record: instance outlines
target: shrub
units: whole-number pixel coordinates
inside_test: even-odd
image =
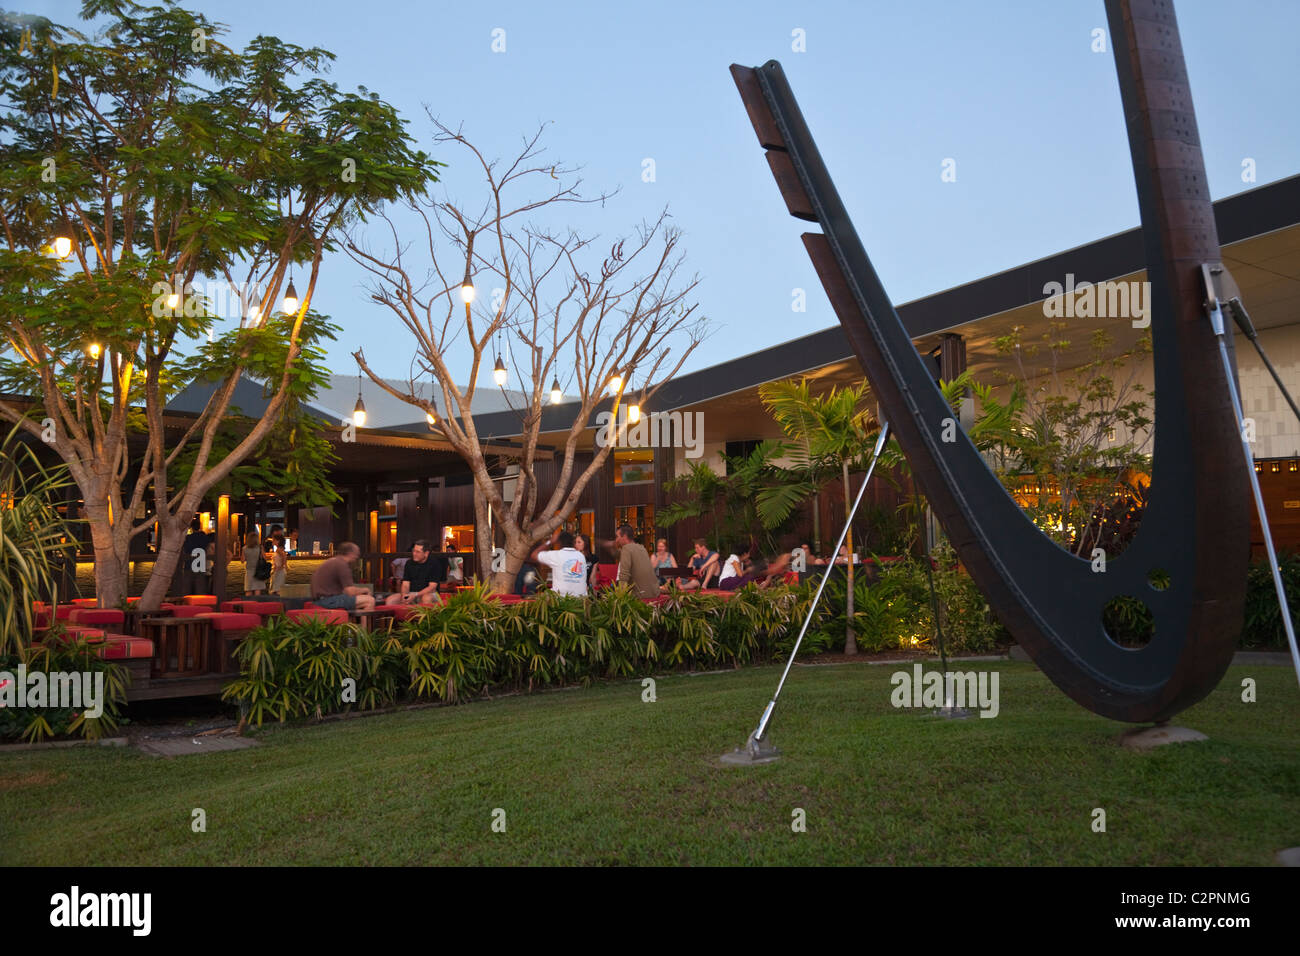
[[[401,648],[387,636],[363,630],[349,624],[330,624],[317,620],[294,621],[285,617],[274,617],[247,635],[238,648],[241,676],[227,685],[222,694],[223,699],[238,701],[248,720],[259,725],[268,718],[282,722],[291,717],[316,717],[350,708],[373,709],[393,702],[397,696],[401,667]],[[348,679],[355,681],[355,701],[344,691]]]
[[[1280,609],[1270,567],[1265,558],[1252,563],[1248,570],[1244,620],[1240,645],[1247,647],[1269,647],[1283,649],[1288,647]],[[1300,554],[1286,553],[1278,557],[1284,588],[1291,611],[1294,627],[1300,631],[1300,618],[1295,617],[1300,610]]]
[[[87,717],[83,708],[0,708],[0,738],[18,738],[30,742],[39,742],[51,737],[77,735],[89,740],[97,740],[118,729],[122,720],[120,710],[125,701],[129,676],[126,668],[97,656],[94,645],[82,637],[64,641],[60,628],[53,628],[45,643],[34,644],[15,653],[0,657],[0,670],[16,675],[20,664],[30,673],[38,671],[48,674],[58,672],[82,673],[103,674],[102,714],[97,718]]]

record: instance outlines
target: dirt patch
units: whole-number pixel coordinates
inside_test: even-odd
[[[66,775],[45,771],[36,771],[15,776],[11,775],[0,777],[0,791],[17,790],[32,787],[50,786],[62,782],[66,779]]]

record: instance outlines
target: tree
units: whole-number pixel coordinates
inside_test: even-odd
[[[842,481],[846,520],[853,506],[849,472],[863,467],[878,438],[880,427],[866,407],[870,386],[864,381],[855,387],[841,389],[835,388],[820,396],[812,396],[808,380],[797,382],[788,380],[760,385],[759,397],[786,434],[795,442],[792,454],[795,468],[806,476],[802,482],[767,489],[759,494],[759,509],[771,519],[786,513],[811,494],[816,494],[831,474],[838,473]],[[853,629],[855,568],[851,557],[847,564],[846,655],[857,654],[856,636]],[[854,549],[851,522],[845,540],[850,557]]]
[[[706,462],[697,462],[685,473],[665,482],[665,490],[677,494],[677,499],[657,514],[658,523],[669,526],[690,518],[708,518],[719,550],[746,542],[768,552],[776,550],[775,535],[785,529],[792,521],[793,509],[775,515],[760,508],[759,500],[772,489],[792,486],[803,489],[802,478],[773,463],[789,451],[783,442],[766,440],[758,443],[747,455],[725,456],[726,474],[720,475]]]
[[[223,27],[174,5],[142,6],[127,0],[86,0],[81,17],[106,22],[93,38],[45,19],[5,16],[0,23],[0,305],[6,348],[0,356],[0,386],[35,400],[34,408],[0,401],[0,415],[45,439],[66,464],[82,495],[94,551],[97,598],[104,607],[122,601],[132,539],[158,526],[159,553],[141,605],[154,608],[168,587],[190,519],[206,495],[264,443],[296,403],[310,396],[325,374],[319,344],[332,330],[310,307],[323,255],[343,228],[388,201],[423,193],[436,165],[412,147],[395,109],[366,91],[346,95],[317,76],[333,55],[260,35],[239,53],[219,42]],[[265,383],[268,404],[263,416],[233,443],[218,440],[235,386],[243,374]],[[211,400],[177,440],[165,431],[164,410],[173,395],[195,382],[211,386]],[[226,287],[238,298],[238,327],[216,335],[214,303]],[[306,292],[279,314],[275,305],[295,264],[309,274]],[[131,438],[145,447],[138,461],[130,452]]]
[[[701,341],[705,322],[686,301],[698,279],[678,281],[680,232],[669,226],[666,211],[631,238],[617,240],[603,258],[592,258],[594,238],[540,224],[537,217],[567,204],[604,202],[606,195],[583,199],[571,169],[543,160],[539,129],[507,165],[490,160],[459,131],[448,128],[433,118],[436,142],[462,148],[482,170],[487,190],[475,207],[445,199],[409,203],[424,224],[418,258],[402,245],[390,219],[394,250],[382,254],[349,240],[348,251],[373,274],[372,297],[391,310],[414,338],[413,370],[404,392],[375,374],[360,349],[354,355],[360,367],[380,388],[437,419],[437,427],[472,471],[475,486],[476,542],[480,569],[491,568],[493,544],[488,518],[489,508],[504,536],[505,564],[492,578],[494,591],[508,590],[535,544],[548,538],[574,510],[582,491],[629,429],[621,405],[645,407]],[[504,372],[522,383],[517,435],[521,436],[515,494],[507,504],[483,452],[472,411],[480,374],[492,354]],[[543,410],[555,386],[574,398],[555,487],[543,501],[534,470]],[[578,444],[596,409],[610,396],[615,423],[606,438],[599,432],[590,463],[578,466]],[[452,371],[463,367],[461,356],[469,358],[467,380]]]
[[[1072,343],[1064,323],[1052,323],[1035,341],[1025,344],[1021,326],[994,341],[997,351],[1013,359],[1012,371],[999,374],[1003,384],[1011,386],[1015,424],[998,440],[1000,471],[1010,490],[1028,499],[1027,508],[1041,528],[1062,545],[1084,555],[1100,542],[1100,517],[1118,504],[1124,514],[1133,508],[1136,483],[1133,472],[1150,471],[1150,458],[1145,453],[1152,423],[1147,388],[1136,378],[1140,361],[1152,351],[1149,335],[1142,336],[1131,349],[1115,351],[1110,335],[1102,328],[1089,334],[1085,361],[1071,368],[1064,368]],[[1033,475],[1032,487],[1026,496],[1020,475]],[[1109,520],[1120,521],[1119,513]]]

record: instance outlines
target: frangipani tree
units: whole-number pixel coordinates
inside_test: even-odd
[[[105,607],[123,600],[131,541],[158,526],[159,554],[141,605],[154,608],[167,589],[189,521],[204,497],[268,437],[292,403],[308,397],[324,376],[319,342],[332,331],[310,308],[322,260],[340,229],[389,200],[415,197],[434,176],[434,164],[411,144],[395,109],[369,93],[346,94],[317,76],[333,55],[259,35],[240,53],[220,43],[221,26],[177,6],[86,0],[81,15],[103,25],[93,38],[42,18],[5,15],[0,23],[0,311],[4,340],[0,356],[0,387],[31,402],[0,401],[0,415],[44,439],[65,463],[80,491],[94,549],[97,597]],[[242,374],[266,383],[266,413],[230,448],[217,435]],[[163,409],[178,392],[195,382],[211,389],[211,399],[180,435],[166,429]],[[237,289],[238,327],[216,334],[213,286]],[[296,264],[307,285],[294,289],[291,272]],[[144,450],[138,458],[128,446],[133,435]]]
[[[598,407],[612,400],[616,437],[628,427],[620,406],[647,408],[664,381],[672,377],[703,338],[704,324],[689,299],[699,280],[681,277],[680,232],[669,226],[666,212],[631,238],[614,242],[606,255],[593,255],[595,239],[539,223],[567,204],[603,202],[608,196],[581,197],[571,169],[543,160],[539,129],[508,164],[490,160],[461,133],[435,121],[437,143],[460,148],[482,171],[485,189],[472,205],[448,199],[410,204],[424,226],[416,240],[404,243],[390,220],[391,251],[376,252],[358,238],[347,246],[354,258],[371,272],[373,299],[390,309],[412,336],[413,370],[405,390],[390,385],[373,370],[361,349],[354,354],[362,370],[381,388],[436,420],[436,427],[470,468],[475,484],[476,541],[480,569],[492,567],[489,509],[504,536],[505,566],[493,574],[494,590],[508,590],[535,544],[548,538],[573,512],[586,485],[600,471],[618,438],[597,442],[590,462],[579,463],[582,437]],[[497,386],[509,382],[524,394],[517,406],[518,474],[514,497],[507,503],[486,456],[472,415],[480,377],[491,361]],[[568,397],[558,476],[544,497],[535,472],[543,411],[556,392]]]

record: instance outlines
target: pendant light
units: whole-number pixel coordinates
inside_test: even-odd
[[[493,377],[496,385],[503,388],[506,384],[508,380],[508,374],[502,359],[500,349],[500,333],[498,330],[498,342],[497,355],[493,370]]]
[[[562,400],[563,395],[558,382],[558,378],[554,378],[551,388],[551,404],[560,404]]]
[[[70,256],[72,248],[73,241],[70,237],[61,235],[55,238],[52,244],[52,248],[56,256],[61,260],[65,260]]]
[[[299,308],[299,299],[293,281],[291,274],[283,301],[283,310],[285,314],[296,314]]]
[[[360,372],[358,375],[358,396],[356,404],[354,408],[353,422],[356,427],[364,427],[367,419],[367,412],[362,398],[361,389],[362,385]]]
[[[431,393],[429,403],[429,408],[426,413],[426,420],[430,431],[435,430],[438,422],[436,399],[436,382],[431,385]]]

